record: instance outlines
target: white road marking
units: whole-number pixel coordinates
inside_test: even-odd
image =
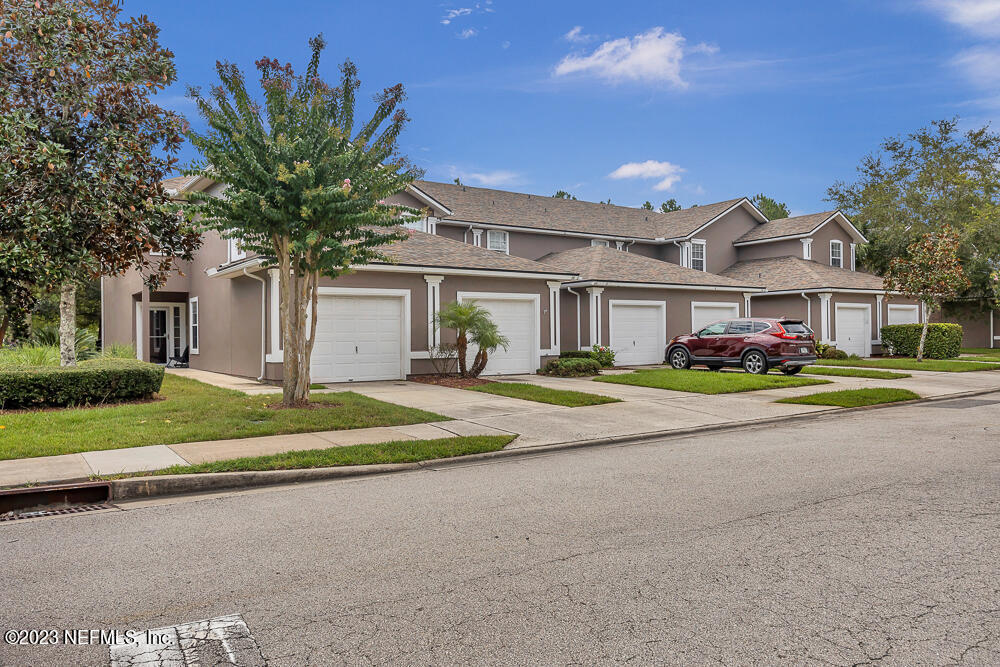
[[[186,667],[202,665],[220,665],[229,664],[241,667],[257,667],[265,664],[262,654],[247,625],[238,613],[225,616],[151,630],[144,636],[152,639],[148,644],[144,641],[114,645],[110,647],[110,667]]]

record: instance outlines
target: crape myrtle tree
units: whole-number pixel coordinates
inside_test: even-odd
[[[223,196],[191,195],[203,225],[239,242],[246,250],[268,258],[280,273],[280,307],[283,341],[283,404],[296,405],[308,402],[311,358],[318,318],[307,315],[317,312],[320,277],[336,278],[352,266],[385,259],[380,249],[406,235],[398,229],[398,215],[421,212],[384,203],[387,198],[404,190],[420,173],[397,153],[397,139],[408,119],[400,105],[405,96],[402,85],[391,86],[375,97],[375,114],[355,130],[355,95],[360,84],[355,66],[348,60],[341,67],[342,78],[338,87],[327,86],[318,75],[320,56],[325,44],[321,36],[310,40],[312,56],[304,75],[296,75],[291,67],[266,58],[257,62],[264,102],[262,107],[248,92],[242,73],[234,64],[217,63],[220,82],[207,98],[197,90],[189,91],[207,125],[206,131],[187,134],[204,158],[192,173],[203,174],[226,186]]]
[[[917,352],[917,361],[922,361],[931,314],[940,309],[943,303],[956,297],[969,287],[970,283],[964,272],[958,253],[959,235],[946,224],[940,231],[927,233],[909,246],[905,256],[893,258],[885,275],[884,282],[887,291],[897,291],[908,297],[918,300],[927,308]]]
[[[182,118],[154,104],[151,97],[175,81],[172,53],[158,43],[159,28],[145,16],[120,20],[118,3],[107,0],[5,0],[0,7],[0,162],[0,269],[15,278],[4,290],[5,309],[25,306],[10,296],[31,283],[60,290],[61,364],[75,365],[75,285],[78,278],[119,274],[133,267],[141,272],[150,286],[158,285],[179,259],[190,259],[199,237],[170,202],[160,183],[170,170],[181,142]]]

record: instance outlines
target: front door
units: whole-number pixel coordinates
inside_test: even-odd
[[[155,363],[166,363],[168,359],[169,342],[168,317],[168,308],[150,308],[149,313],[150,362]]]

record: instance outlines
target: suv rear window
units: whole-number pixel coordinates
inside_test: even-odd
[[[809,334],[813,332],[802,322],[794,321],[790,322],[780,322],[781,326],[784,328],[786,332],[794,334]]]
[[[730,335],[748,334],[752,332],[753,328],[753,323],[749,321],[731,321],[727,333]]]
[[[771,324],[766,322],[755,322],[753,329],[754,333],[760,333],[765,331],[771,328]]]

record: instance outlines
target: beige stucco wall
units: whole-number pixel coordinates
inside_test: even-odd
[[[802,258],[802,244],[800,240],[796,239],[791,240],[777,241],[746,246],[741,246],[736,248],[739,261],[746,261],[756,259],[790,256],[798,257]]]
[[[1000,336],[1000,311],[983,311],[966,304],[955,307],[946,307],[944,311],[934,313],[930,320],[934,322],[951,322],[959,324],[963,327],[963,347],[1000,347],[1000,341],[991,340],[990,318],[993,318],[993,336]]]
[[[812,260],[826,265],[830,265],[830,241],[839,239],[843,244],[843,268],[851,269],[850,256],[850,246],[852,239],[850,234],[836,219],[829,222],[809,238],[812,238]],[[740,262],[755,259],[790,256],[803,257],[802,239],[787,239],[735,248]]]
[[[732,245],[733,240],[757,227],[760,223],[744,209],[740,207],[732,211],[696,234],[694,238],[706,241],[707,271],[714,273],[721,272],[738,261],[737,249]]]
[[[691,302],[724,302],[738,304],[741,315],[745,315],[742,292],[691,290],[681,290],[629,287],[606,287],[600,296],[601,318],[601,344],[608,344],[610,340],[610,325],[609,312],[611,300],[634,300],[666,302],[666,339],[691,332]],[[578,312],[576,297],[565,289],[562,290],[561,331],[561,350],[577,349],[577,322],[580,321],[580,345],[582,349],[587,349],[597,342],[590,339],[590,296],[586,288],[574,288],[580,295],[580,308]]]

